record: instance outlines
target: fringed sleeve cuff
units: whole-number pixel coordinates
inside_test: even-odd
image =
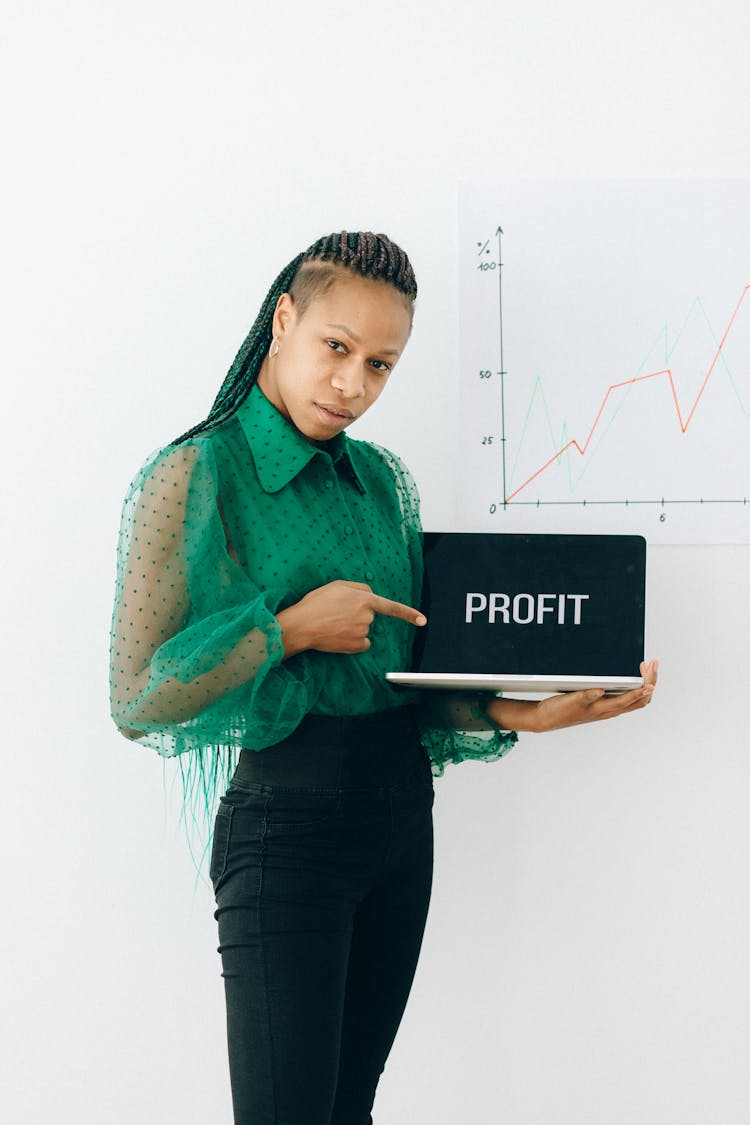
[[[494,693],[447,693],[436,691],[423,691],[419,707],[419,714],[421,738],[430,758],[433,776],[442,776],[447,764],[468,760],[495,761],[507,754],[518,741],[517,732],[501,730],[485,712],[484,707],[490,699],[495,697]]]

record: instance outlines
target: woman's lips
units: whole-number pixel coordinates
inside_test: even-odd
[[[353,420],[353,416],[350,412],[344,411],[340,411],[332,405],[328,406],[317,402],[314,404],[320,417],[329,425],[338,425],[345,424]]]

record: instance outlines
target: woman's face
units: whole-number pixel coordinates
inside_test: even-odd
[[[298,317],[292,298],[286,293],[280,298],[274,316],[273,329],[279,350],[273,358],[266,357],[258,377],[259,386],[269,400],[304,435],[313,442],[328,441],[365,413],[380,395],[409,338],[411,323],[410,300],[389,284],[346,273],[326,293],[312,300],[302,317]]]

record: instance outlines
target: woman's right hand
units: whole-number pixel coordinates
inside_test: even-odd
[[[353,654],[365,652],[370,646],[368,631],[377,613],[402,619],[416,626],[425,626],[426,618],[418,610],[375,594],[367,584],[337,580],[311,591],[299,601],[276,615],[281,625],[285,659],[307,649],[336,653]]]

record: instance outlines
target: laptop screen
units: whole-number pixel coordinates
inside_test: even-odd
[[[422,605],[429,625],[416,633],[413,670],[424,673],[443,673],[596,676],[638,676],[644,648],[646,542],[641,536],[597,535],[532,535],[489,533],[425,533],[425,585]]]

